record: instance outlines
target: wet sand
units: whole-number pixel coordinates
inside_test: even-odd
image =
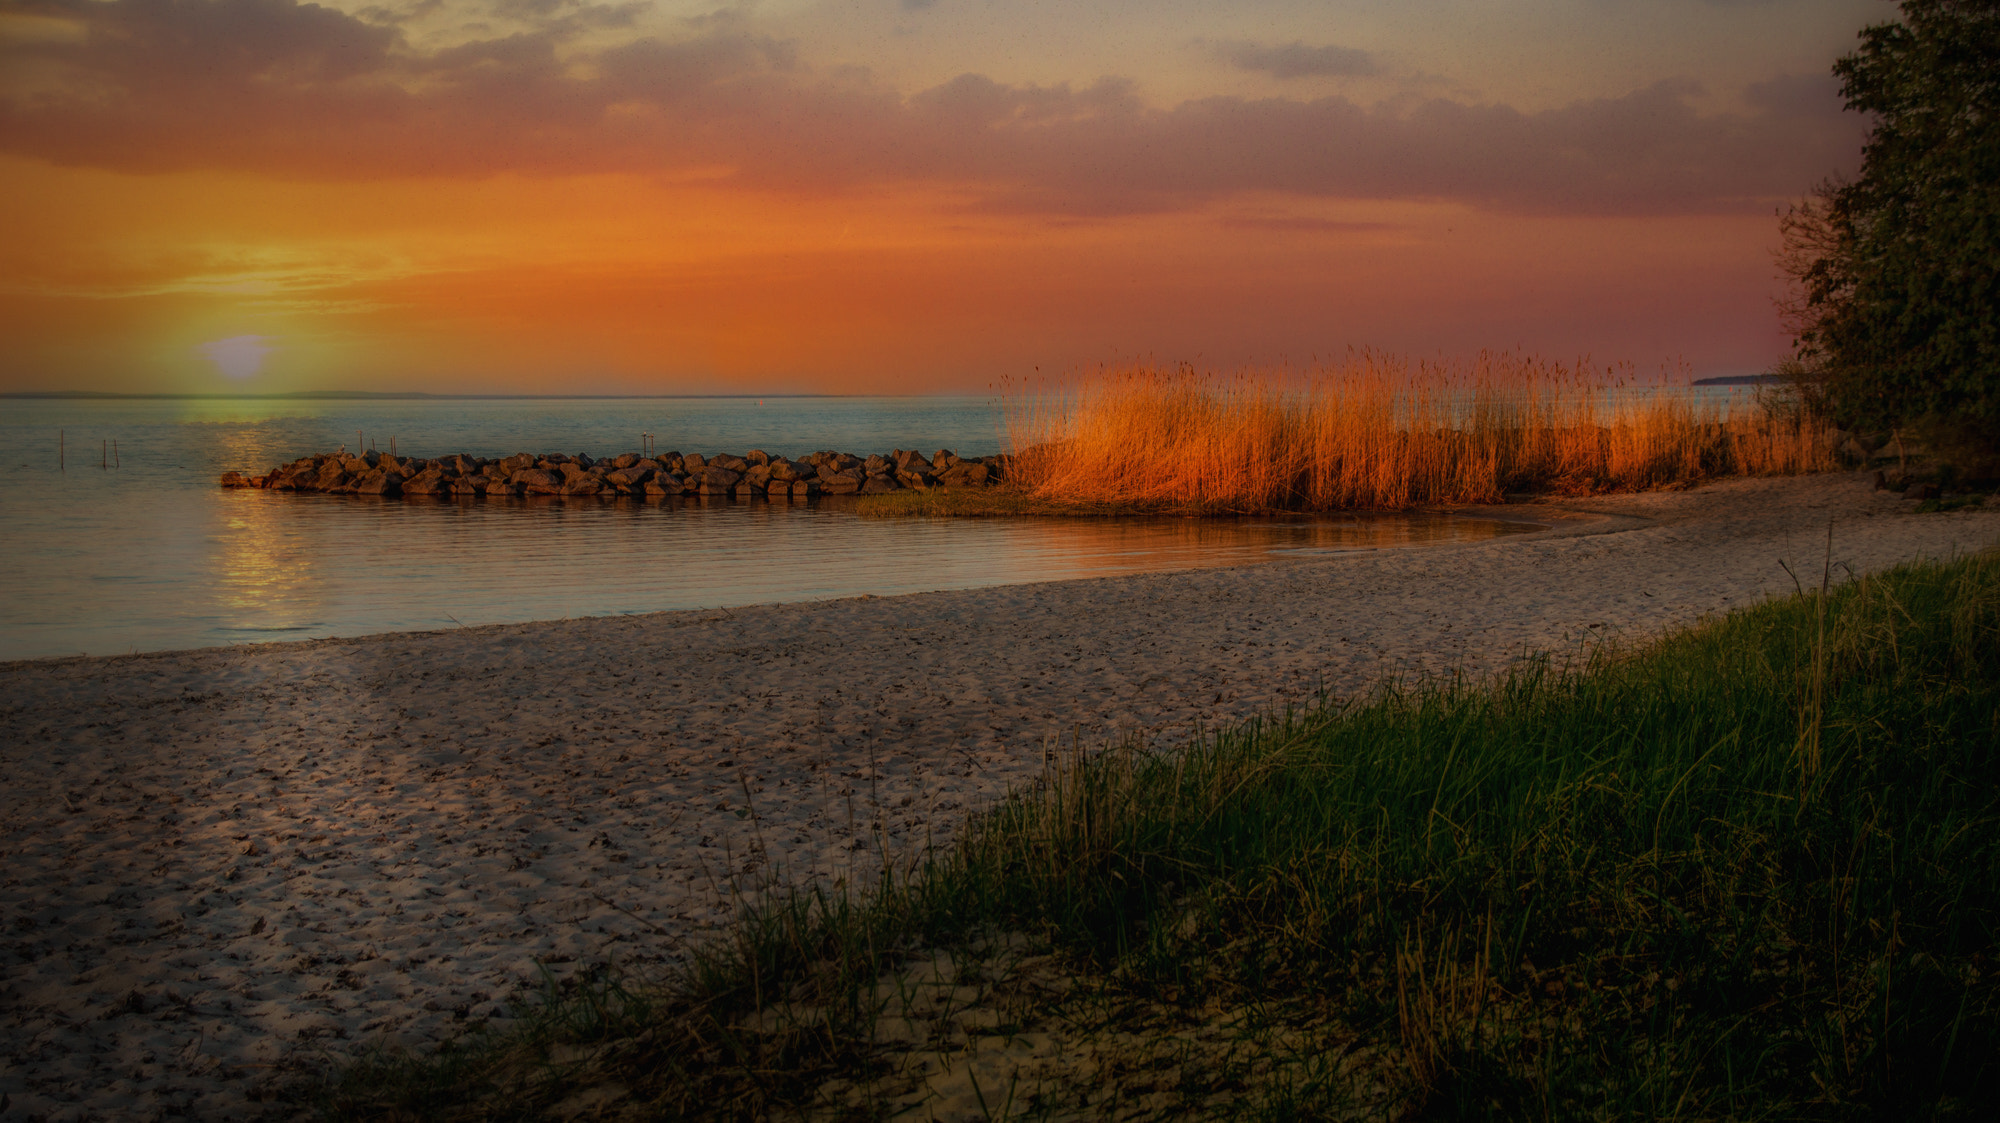
[[[1372,685],[1387,674],[1494,673],[1529,650],[1574,651],[1598,637],[1643,637],[1794,588],[1780,558],[1803,576],[1820,574],[1830,517],[1836,575],[1971,551],[2000,542],[2000,511],[1924,515],[1854,475],[1827,475],[1505,510],[1551,530],[1470,544],[1284,558],[1263,565],[913,595],[0,666],[0,1058],[0,1089],[26,1117],[257,1117],[276,1081],[376,1041],[419,1046],[501,1013],[506,997],[541,977],[607,961],[645,971],[732,916],[738,893],[771,880],[866,878],[883,850],[899,861],[951,836],[968,813],[1037,774],[1051,738],[1141,735],[1168,745],[1193,729]]]

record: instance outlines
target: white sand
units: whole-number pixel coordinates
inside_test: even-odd
[[[1817,576],[1830,515],[1837,573],[1965,552],[2000,542],[2000,511],[1913,516],[1911,505],[1844,474],[1567,504],[1551,532],[1458,546],[1294,559],[1249,567],[710,612],[685,612],[0,667],[0,956],[0,1088],[18,1112],[47,1117],[251,1116],[286,1069],[382,1039],[420,1045],[491,1014],[545,962],[560,971],[607,960],[636,968],[669,960],[682,940],[729,917],[731,884],[753,884],[772,869],[834,877],[873,863],[877,837],[904,854],[951,833],[969,811],[1037,773],[1049,737],[1147,732],[1168,742],[1192,728],[1371,683],[1387,672],[1494,671],[1527,648],[1571,649],[1595,634],[1647,634],[1793,588],[1778,559]]]

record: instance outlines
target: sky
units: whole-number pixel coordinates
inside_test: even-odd
[[[1491,349],[1707,376],[1760,371],[1788,351],[1774,308],[1776,210],[1828,177],[1854,174],[1867,121],[1844,110],[1829,65],[1896,8],[1884,0],[778,0],[722,5],[677,0],[0,0],[0,390],[279,392],[325,388],[476,393],[981,393],[1009,381],[1132,362],[1297,370],[1359,348],[1448,360]]]

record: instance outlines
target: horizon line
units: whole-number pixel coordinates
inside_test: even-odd
[[[804,393],[556,394],[447,394],[419,392],[317,390],[271,393],[192,392],[186,393],[59,390],[55,391],[0,391],[0,400],[412,400],[456,401],[477,400],[636,400],[773,398],[778,399],[834,399],[838,398],[922,396],[927,395],[868,395]]]

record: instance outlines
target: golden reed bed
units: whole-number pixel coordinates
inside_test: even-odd
[[[1790,474],[1834,467],[1830,429],[1821,419],[1750,403],[1698,402],[1685,393],[1647,393],[1626,371],[1484,353],[1470,362],[1415,362],[1359,352],[1340,363],[1301,373],[1253,372],[1227,376],[1145,366],[1112,369],[1071,388],[1008,390],[1002,398],[1015,482],[1036,499],[1226,510],[1400,509],[1416,505],[1500,502],[1509,491],[1579,494],[1669,487],[1721,476]]]

